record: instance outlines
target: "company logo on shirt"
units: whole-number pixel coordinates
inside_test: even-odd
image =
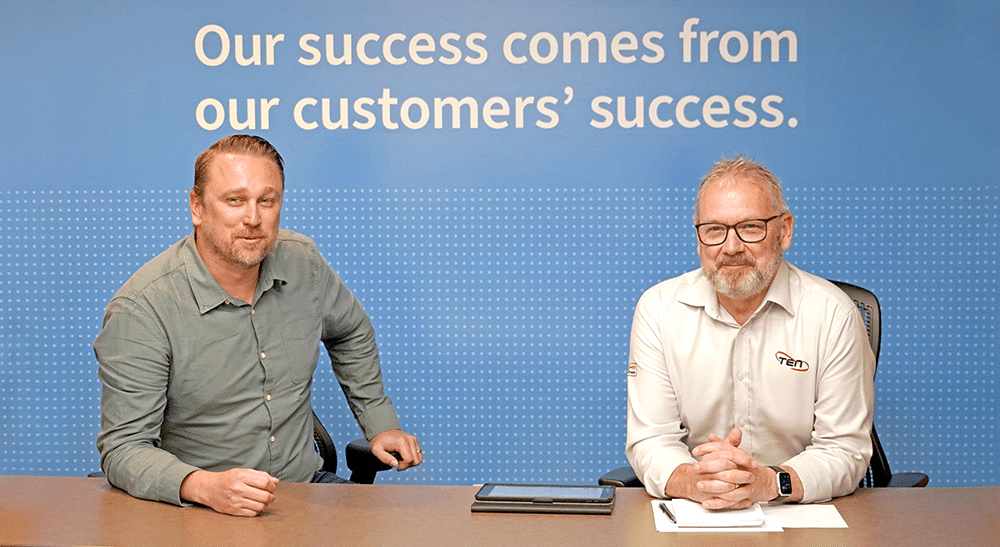
[[[786,353],[780,351],[775,354],[775,356],[779,363],[788,367],[797,372],[804,372],[809,370],[809,364],[802,360],[797,360]]]

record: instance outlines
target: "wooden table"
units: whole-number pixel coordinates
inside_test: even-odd
[[[833,502],[850,527],[846,529],[788,529],[780,533],[656,533],[648,497],[642,489],[619,489],[612,516],[496,514],[472,514],[469,509],[476,486],[353,485],[279,484],[276,500],[261,517],[244,518],[221,515],[203,507],[181,507],[135,499],[98,478],[0,476],[0,545],[177,546],[269,546],[349,545],[366,547],[413,546],[627,546],[662,545],[867,547],[900,545],[966,547],[1000,545],[1000,486],[961,488],[867,489]]]

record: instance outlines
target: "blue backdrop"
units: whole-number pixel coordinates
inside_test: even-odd
[[[0,452],[1,474],[81,475],[96,469],[100,387],[91,347],[109,297],[138,267],[191,230],[186,198],[197,153],[233,131],[260,134],[276,145],[287,161],[283,226],[309,235],[366,306],[378,331],[386,384],[406,428],[420,437],[428,458],[423,466],[380,481],[463,484],[488,481],[592,482],[607,469],[623,464],[628,333],[634,304],[645,287],[698,266],[691,220],[695,185],[715,159],[750,152],[782,178],[797,223],[789,260],[810,272],[872,288],[882,301],[884,337],[878,375],[876,422],[895,471],[925,471],[935,486],[998,484],[998,297],[1000,114],[1000,4],[984,1],[887,2],[823,1],[788,7],[765,2],[509,2],[475,5],[464,2],[131,2],[3,0],[0,4]],[[315,405],[340,446],[359,435],[327,363],[315,375]]]

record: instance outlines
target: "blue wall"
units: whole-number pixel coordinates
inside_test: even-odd
[[[632,308],[643,288],[697,266],[691,220],[695,184],[711,162],[725,155],[750,152],[782,178],[797,223],[789,260],[813,273],[870,287],[882,300],[884,337],[877,381],[877,424],[895,471],[926,471],[937,486],[997,484],[1000,413],[997,379],[1000,118],[1000,6],[993,2],[814,2],[790,9],[763,2],[518,2],[478,6],[446,1],[420,3],[46,2],[6,0],[0,4],[0,428],[0,474],[82,475],[97,468],[100,387],[91,348],[108,298],[138,267],[191,229],[185,198],[197,152],[238,129],[209,107],[199,122],[199,105],[237,99],[237,121],[247,121],[246,99],[255,100],[255,132],[271,140],[286,158],[288,183],[282,225],[310,236],[367,307],[377,328],[387,386],[407,429],[419,435],[429,458],[421,468],[380,478],[383,482],[454,483],[497,481],[588,482],[623,462],[625,375]],[[317,409],[340,445],[359,435],[327,364],[315,378]],[[356,41],[373,32],[365,54],[381,63],[310,64],[312,41],[300,48],[300,36],[333,34],[339,55],[344,34]],[[274,47],[273,64],[240,66],[235,50],[237,34],[247,38],[285,35]],[[600,63],[596,41],[585,64],[577,44],[564,63],[563,32],[603,33],[608,57]],[[795,60],[786,37],[774,62],[767,47],[755,63],[753,33],[768,30],[795,34]],[[475,99],[477,128],[466,106],[456,128],[448,108],[435,128],[434,98]],[[323,128],[321,101],[330,98],[336,120],[341,97],[349,100],[348,128]],[[719,31],[701,62],[700,34],[689,40],[692,60],[684,61],[685,24],[697,32]],[[408,43],[425,32],[436,51],[410,54]],[[625,31],[637,37],[635,51],[610,46]],[[512,62],[504,56],[504,39],[519,31],[526,37],[511,44]],[[264,127],[260,99],[277,100]],[[440,45],[450,32],[461,60]],[[526,103],[521,128],[514,113],[517,97]],[[673,125],[658,128],[647,109],[656,102],[655,115]],[[639,96],[644,125],[632,127]],[[221,65],[222,39],[223,28],[231,48]],[[546,63],[550,35],[560,51]],[[196,46],[199,30],[205,33],[201,61]]]

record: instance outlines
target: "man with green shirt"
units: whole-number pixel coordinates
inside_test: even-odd
[[[225,514],[256,516],[272,502],[277,482],[344,482],[340,477],[321,471],[322,461],[312,444],[311,383],[322,342],[357,420],[377,457],[400,470],[420,464],[423,457],[416,438],[402,431],[390,399],[384,394],[374,330],[362,306],[305,236],[278,228],[284,185],[283,159],[269,142],[259,137],[235,134],[216,143],[198,157],[189,200],[194,231],[142,267],[113,297],[106,311],[103,328],[94,344],[102,385],[102,425],[97,444],[109,482],[137,497],[179,504],[199,503]]]

